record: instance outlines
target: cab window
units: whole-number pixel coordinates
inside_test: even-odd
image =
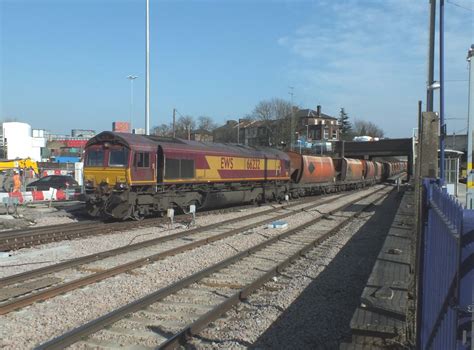
[[[87,154],[86,161],[86,165],[89,166],[103,166],[104,158],[104,150],[102,149],[88,149]]]
[[[109,152],[109,166],[120,167],[126,166],[128,163],[128,149],[124,148],[119,148],[121,149],[111,149]]]
[[[150,164],[150,156],[148,152],[137,152],[139,153],[135,153],[134,164],[135,167],[144,168],[149,168]]]

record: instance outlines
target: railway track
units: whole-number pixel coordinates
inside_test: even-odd
[[[198,333],[209,324],[285,268],[290,263],[327,239],[369,207],[387,195],[389,191],[385,186],[355,198],[348,198],[334,208],[325,212],[321,211],[319,215],[298,226],[269,238],[261,243],[243,251],[148,295],[68,332],[39,346],[38,349],[61,349],[76,343],[83,348],[96,348],[100,347],[113,348],[123,347],[136,348],[174,348],[185,342],[187,338]],[[329,216],[331,220],[323,220]]]
[[[126,230],[155,226],[169,222],[169,219],[161,217],[162,218],[151,218],[137,221],[104,222],[91,220],[74,223],[53,225],[0,232],[0,251],[8,251],[31,247],[48,243],[79,238],[102,234],[109,234],[113,232],[118,232]],[[200,212],[199,216],[208,215],[212,215],[240,210],[243,208],[253,207],[251,205],[247,205],[208,211]],[[181,223],[189,221],[189,216],[184,214],[176,217],[174,222]]]
[[[234,235],[241,234],[249,230],[263,225],[275,220],[280,220],[295,214],[295,212],[308,211],[322,206],[347,196],[340,194],[326,198],[321,198],[296,202],[277,208],[273,208],[209,225],[160,237],[107,251],[89,255],[22,273],[5,277],[0,279],[0,315],[14,311],[38,301],[42,301],[87,285],[137,268],[161,259],[181,253]],[[77,274],[78,269],[82,270],[82,277],[66,281],[62,278],[53,274],[60,272],[63,276],[66,269]],[[111,268],[103,269],[96,264],[113,264]],[[83,271],[97,271],[96,273],[87,273]]]

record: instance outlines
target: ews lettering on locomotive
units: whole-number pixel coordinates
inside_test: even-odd
[[[233,169],[233,158],[231,157],[221,157],[221,169]]]
[[[247,159],[246,163],[247,169],[248,170],[260,170],[260,160],[258,159]]]

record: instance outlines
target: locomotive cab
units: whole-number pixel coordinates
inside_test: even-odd
[[[143,138],[137,138],[138,135],[127,134],[123,134],[104,132],[91,139],[88,143],[86,147],[84,170],[84,181],[86,189],[86,193],[95,191],[101,188],[101,192],[120,191],[130,189],[135,186],[148,186],[156,184],[157,176],[156,171],[157,167],[156,146],[154,143]]]
[[[105,143],[101,145],[95,145],[87,148],[85,156],[84,173],[84,180],[86,193],[97,188],[101,188],[105,191],[114,187],[124,187],[128,182],[128,178],[129,178],[127,170],[129,166],[130,150],[122,145],[113,145]]]

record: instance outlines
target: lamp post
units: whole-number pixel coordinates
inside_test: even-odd
[[[149,125],[150,121],[150,95],[149,86],[150,88],[149,80],[150,82],[149,75],[149,19],[149,0],[146,0],[146,68],[145,91],[145,134],[148,135],[150,134],[150,129]]]
[[[138,76],[133,75],[129,75],[126,77],[130,82],[130,115],[129,122],[130,126],[130,132],[132,129],[132,124],[133,106],[133,84],[134,80],[138,78]]]
[[[429,26],[429,38],[428,61],[428,76],[427,85],[430,86],[434,81],[434,69],[435,47],[435,30],[436,22],[435,24],[436,18],[436,0],[429,0],[430,5]],[[426,108],[428,112],[433,112],[433,101],[434,103],[433,94],[433,90],[427,89],[427,93]]]
[[[291,97],[291,111],[290,130],[290,149],[292,152],[294,145],[294,138],[295,120],[295,116],[293,103],[294,95],[294,88],[293,86],[289,86],[290,91],[289,94]]]
[[[445,185],[445,141],[446,127],[444,119],[444,0],[440,0],[439,27],[439,65],[440,87],[440,95],[439,99],[440,107],[440,139],[439,143],[440,149],[440,175],[439,173],[441,187]]]
[[[302,151],[302,144],[300,136],[300,133],[299,132],[295,132],[296,137],[299,147],[299,152],[301,155]]]

